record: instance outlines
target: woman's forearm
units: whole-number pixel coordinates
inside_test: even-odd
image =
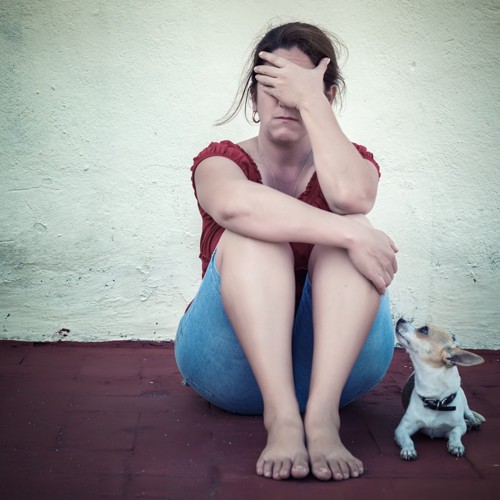
[[[333,112],[331,105],[325,95],[320,95],[306,101],[300,109],[301,116],[309,135],[313,151],[318,179],[324,195],[331,209],[339,214],[368,213],[372,208],[376,197],[378,182],[378,175],[375,169],[359,153],[342,131]]]
[[[273,242],[299,242],[343,248],[347,251],[351,260],[360,273],[376,287],[380,294],[385,293],[387,283],[391,281],[397,266],[395,258],[396,246],[383,232],[371,228],[366,222],[361,223],[348,216],[340,215],[313,207],[294,198],[262,185],[242,180],[241,186],[233,185],[232,198],[228,199],[228,209],[223,209],[212,216],[221,225],[229,230],[250,238]]]
[[[225,203],[221,203],[219,213],[213,213],[212,217],[223,227],[239,234],[260,240],[276,242],[301,242],[313,244],[321,244],[347,248],[351,239],[352,225],[341,216],[315,207],[263,185],[242,180],[233,184],[231,191],[225,198]]]

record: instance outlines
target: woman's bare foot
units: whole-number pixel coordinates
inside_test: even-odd
[[[258,475],[279,480],[289,478],[290,476],[297,479],[306,477],[309,473],[308,455],[304,440],[304,428],[300,414],[295,418],[286,417],[282,419],[278,418],[269,419],[265,419],[265,426],[268,434],[267,443],[258,460],[256,466],[256,471]]]
[[[353,456],[345,447],[341,441],[339,434],[340,424],[340,419],[337,415],[333,417],[328,417],[324,414],[320,416],[310,416],[306,413],[305,426],[307,444],[312,472],[317,479],[324,480],[340,480],[347,479],[351,477],[359,477],[364,471],[362,462]]]

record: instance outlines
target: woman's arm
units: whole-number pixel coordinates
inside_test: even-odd
[[[322,77],[330,60],[324,58],[317,67],[311,69],[305,68],[274,54],[263,52],[259,56],[270,64],[254,68],[262,90],[280,101],[283,105],[298,109],[311,141],[318,178],[322,191],[331,210],[339,214],[368,213],[374,205],[378,184],[378,172],[370,162],[362,157],[340,128],[331,106],[336,90],[333,86],[325,91]]]
[[[251,238],[274,242],[300,242],[333,246],[346,249],[358,271],[362,274],[383,294],[397,269],[395,254],[397,250],[391,239],[384,233],[333,213],[313,207],[305,203],[266,186],[248,180],[238,166],[229,159],[221,157],[210,157],[200,163],[195,172],[195,186],[199,204],[219,225],[234,232]]]
[[[311,96],[300,106],[300,113],[309,135],[313,150],[318,180],[326,200],[331,210],[340,214],[367,213],[371,211],[376,199],[379,179],[377,170],[372,163],[362,157],[340,128],[329,101],[324,94],[319,96]]]

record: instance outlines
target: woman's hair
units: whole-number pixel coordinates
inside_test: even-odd
[[[342,42],[332,34],[314,25],[300,22],[291,22],[274,27],[269,30],[256,45],[248,61],[235,98],[229,110],[221,119],[217,121],[215,125],[223,125],[233,120],[243,106],[245,109],[245,115],[248,121],[247,110],[247,104],[256,98],[257,81],[255,77],[254,67],[266,63],[259,56],[260,51],[272,52],[278,49],[290,49],[295,47],[299,49],[309,57],[316,67],[323,58],[331,59],[323,78],[325,89],[334,84],[341,93],[344,89],[344,81],[339,68],[338,57],[341,51],[346,49]]]

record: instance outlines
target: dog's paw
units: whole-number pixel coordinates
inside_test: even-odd
[[[454,443],[448,442],[448,449],[449,453],[457,457],[463,457],[465,453],[465,449],[461,442],[459,443]]]
[[[471,410],[471,415],[466,415],[465,417],[465,421],[467,426],[467,430],[474,430],[479,428],[485,420],[485,418],[480,414],[476,412],[472,411]]]
[[[400,453],[400,457],[404,460],[409,460],[407,461],[416,460],[417,456],[417,453],[414,447],[405,447],[401,449]]]

